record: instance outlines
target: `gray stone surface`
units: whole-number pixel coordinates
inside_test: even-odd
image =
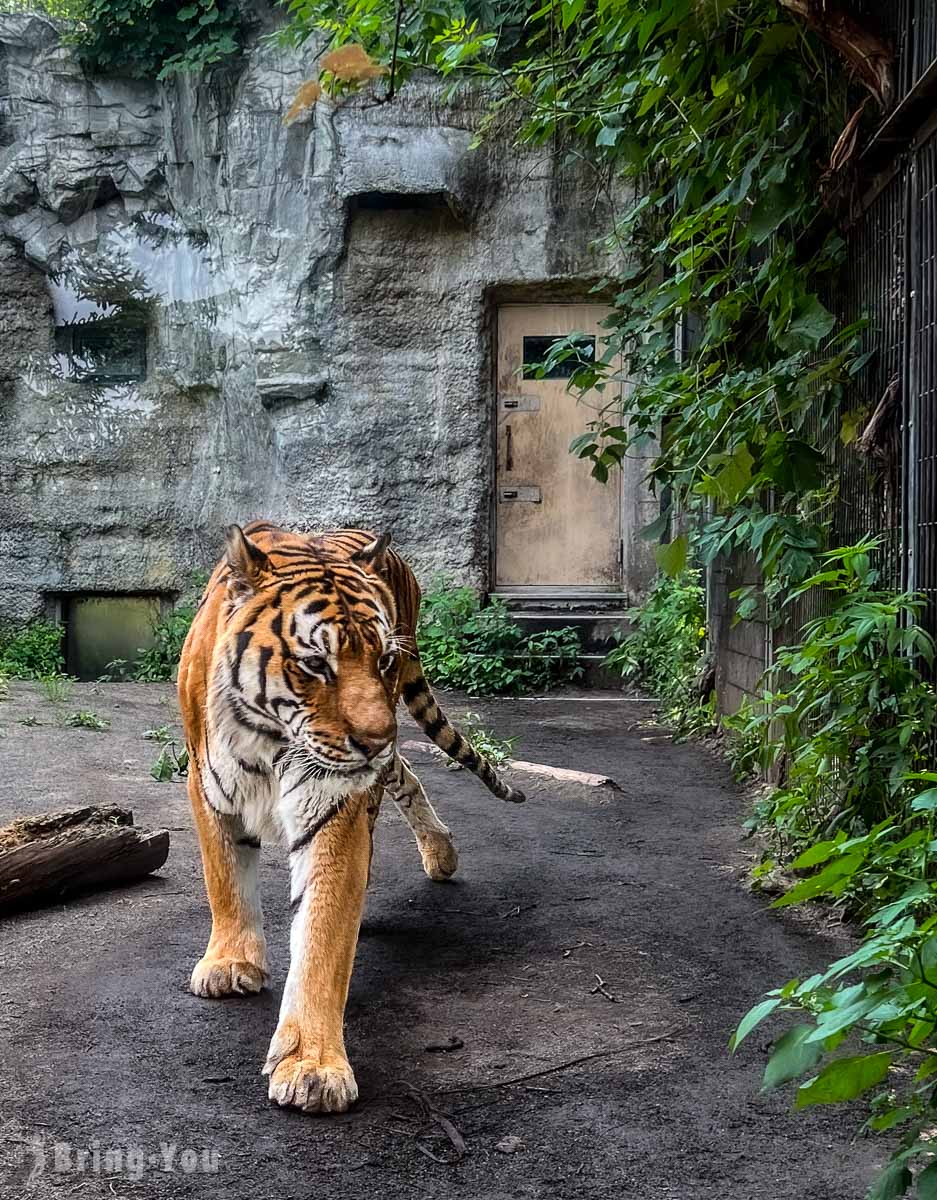
[[[0,452],[0,618],[40,612],[45,596],[84,590],[178,591],[217,554],[224,524],[262,515],[304,528],[354,523],[389,528],[424,578],[439,572],[485,587],[489,556],[493,310],[500,297],[583,299],[608,266],[589,246],[611,216],[593,181],[537,152],[495,143],[469,148],[484,105],[468,91],[445,102],[435,81],[417,81],[386,106],[362,96],[333,107],[326,102],[289,127],[282,122],[313,56],[256,40],[241,60],[205,79],[167,84],[87,77],[52,25],[34,15],[0,15],[0,420],[4,432]],[[139,382],[78,381],[53,343],[50,291],[62,329],[83,318],[135,311],[145,315],[147,371]],[[636,478],[628,505],[639,510],[643,484]]]

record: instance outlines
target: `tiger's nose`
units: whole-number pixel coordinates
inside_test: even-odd
[[[375,734],[363,733],[359,732],[353,737],[349,737],[350,744],[360,752],[370,761],[380,754],[392,741],[396,731],[386,730]]]

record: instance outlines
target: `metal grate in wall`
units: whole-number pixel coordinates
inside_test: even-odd
[[[850,269],[831,302],[845,324],[862,319],[869,323],[862,336],[863,349],[876,351],[866,370],[861,372],[845,398],[839,426],[827,443],[841,481],[835,524],[838,541],[850,543],[872,533],[883,537],[883,570],[890,585],[901,585],[901,500],[900,439],[895,435],[895,453],[885,460],[867,457],[858,451],[855,440],[845,445],[840,435],[844,420],[860,431],[880,402],[893,379],[901,377],[907,321],[906,253],[907,235],[906,183],[903,173],[893,178],[849,235],[847,254]]]
[[[913,320],[909,380],[909,446],[913,474],[909,491],[909,522],[911,533],[909,585],[927,598],[926,623],[931,632],[937,634],[937,138],[931,138],[915,156],[913,195],[915,226],[913,293]]]
[[[864,318],[869,324],[862,336],[863,348],[875,352],[870,362],[846,388],[839,411],[825,411],[818,400],[805,432],[829,457],[840,483],[833,507],[833,537],[841,545],[873,534],[882,538],[881,574],[884,587],[921,592],[927,604],[921,622],[937,637],[937,137],[922,144],[909,146],[891,160],[892,176],[847,232],[846,266],[830,293],[822,297],[844,326]],[[857,0],[855,14],[892,41],[897,57],[896,102],[900,102],[937,62],[937,0]],[[862,430],[894,380],[898,380],[897,401],[878,449],[888,451],[881,457],[861,453],[854,440],[842,439],[843,421]],[[816,588],[789,607],[783,626],[766,631],[770,648],[796,641],[803,624],[823,614],[825,595]]]
[[[910,36],[911,48],[908,72],[910,79],[905,91],[921,79],[937,58],[937,4],[932,0],[913,0],[913,13]],[[908,0],[901,0],[903,4]]]
[[[900,103],[920,80],[937,57],[937,5],[933,0],[871,0],[858,0],[851,7],[859,24],[880,35],[890,44],[895,56],[895,103]]]
[[[846,267],[824,300],[840,319],[841,328],[861,320],[868,322],[861,336],[862,351],[875,351],[867,367],[849,384],[838,410],[825,414],[818,403],[811,416],[808,433],[833,465],[839,485],[832,516],[834,545],[851,544],[871,535],[881,537],[882,549],[879,565],[885,587],[903,588],[902,490],[900,413],[896,414],[893,440],[896,453],[887,463],[859,453],[855,438],[844,444],[843,429],[861,431],[885,393],[892,379],[904,370],[907,321],[907,177],[900,171],[885,187],[861,219],[847,232]],[[823,614],[827,596],[815,588],[790,605],[786,621],[773,640],[775,646],[796,640],[803,625]]]

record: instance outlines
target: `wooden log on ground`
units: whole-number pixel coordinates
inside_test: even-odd
[[[166,831],[147,831],[134,828],[131,810],[114,805],[84,807],[19,819],[0,829],[0,913],[61,899],[65,895],[132,882],[159,868],[167,860],[170,834]]]

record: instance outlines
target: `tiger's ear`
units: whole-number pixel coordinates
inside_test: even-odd
[[[392,539],[391,533],[385,532],[353,554],[351,560],[378,574],[382,573],[386,566],[386,551]]]
[[[255,592],[264,574],[270,570],[270,563],[266,554],[244,534],[239,525],[231,525],[225,530],[226,544],[226,559],[230,572],[230,578],[228,584],[228,595],[233,601],[242,602]]]

